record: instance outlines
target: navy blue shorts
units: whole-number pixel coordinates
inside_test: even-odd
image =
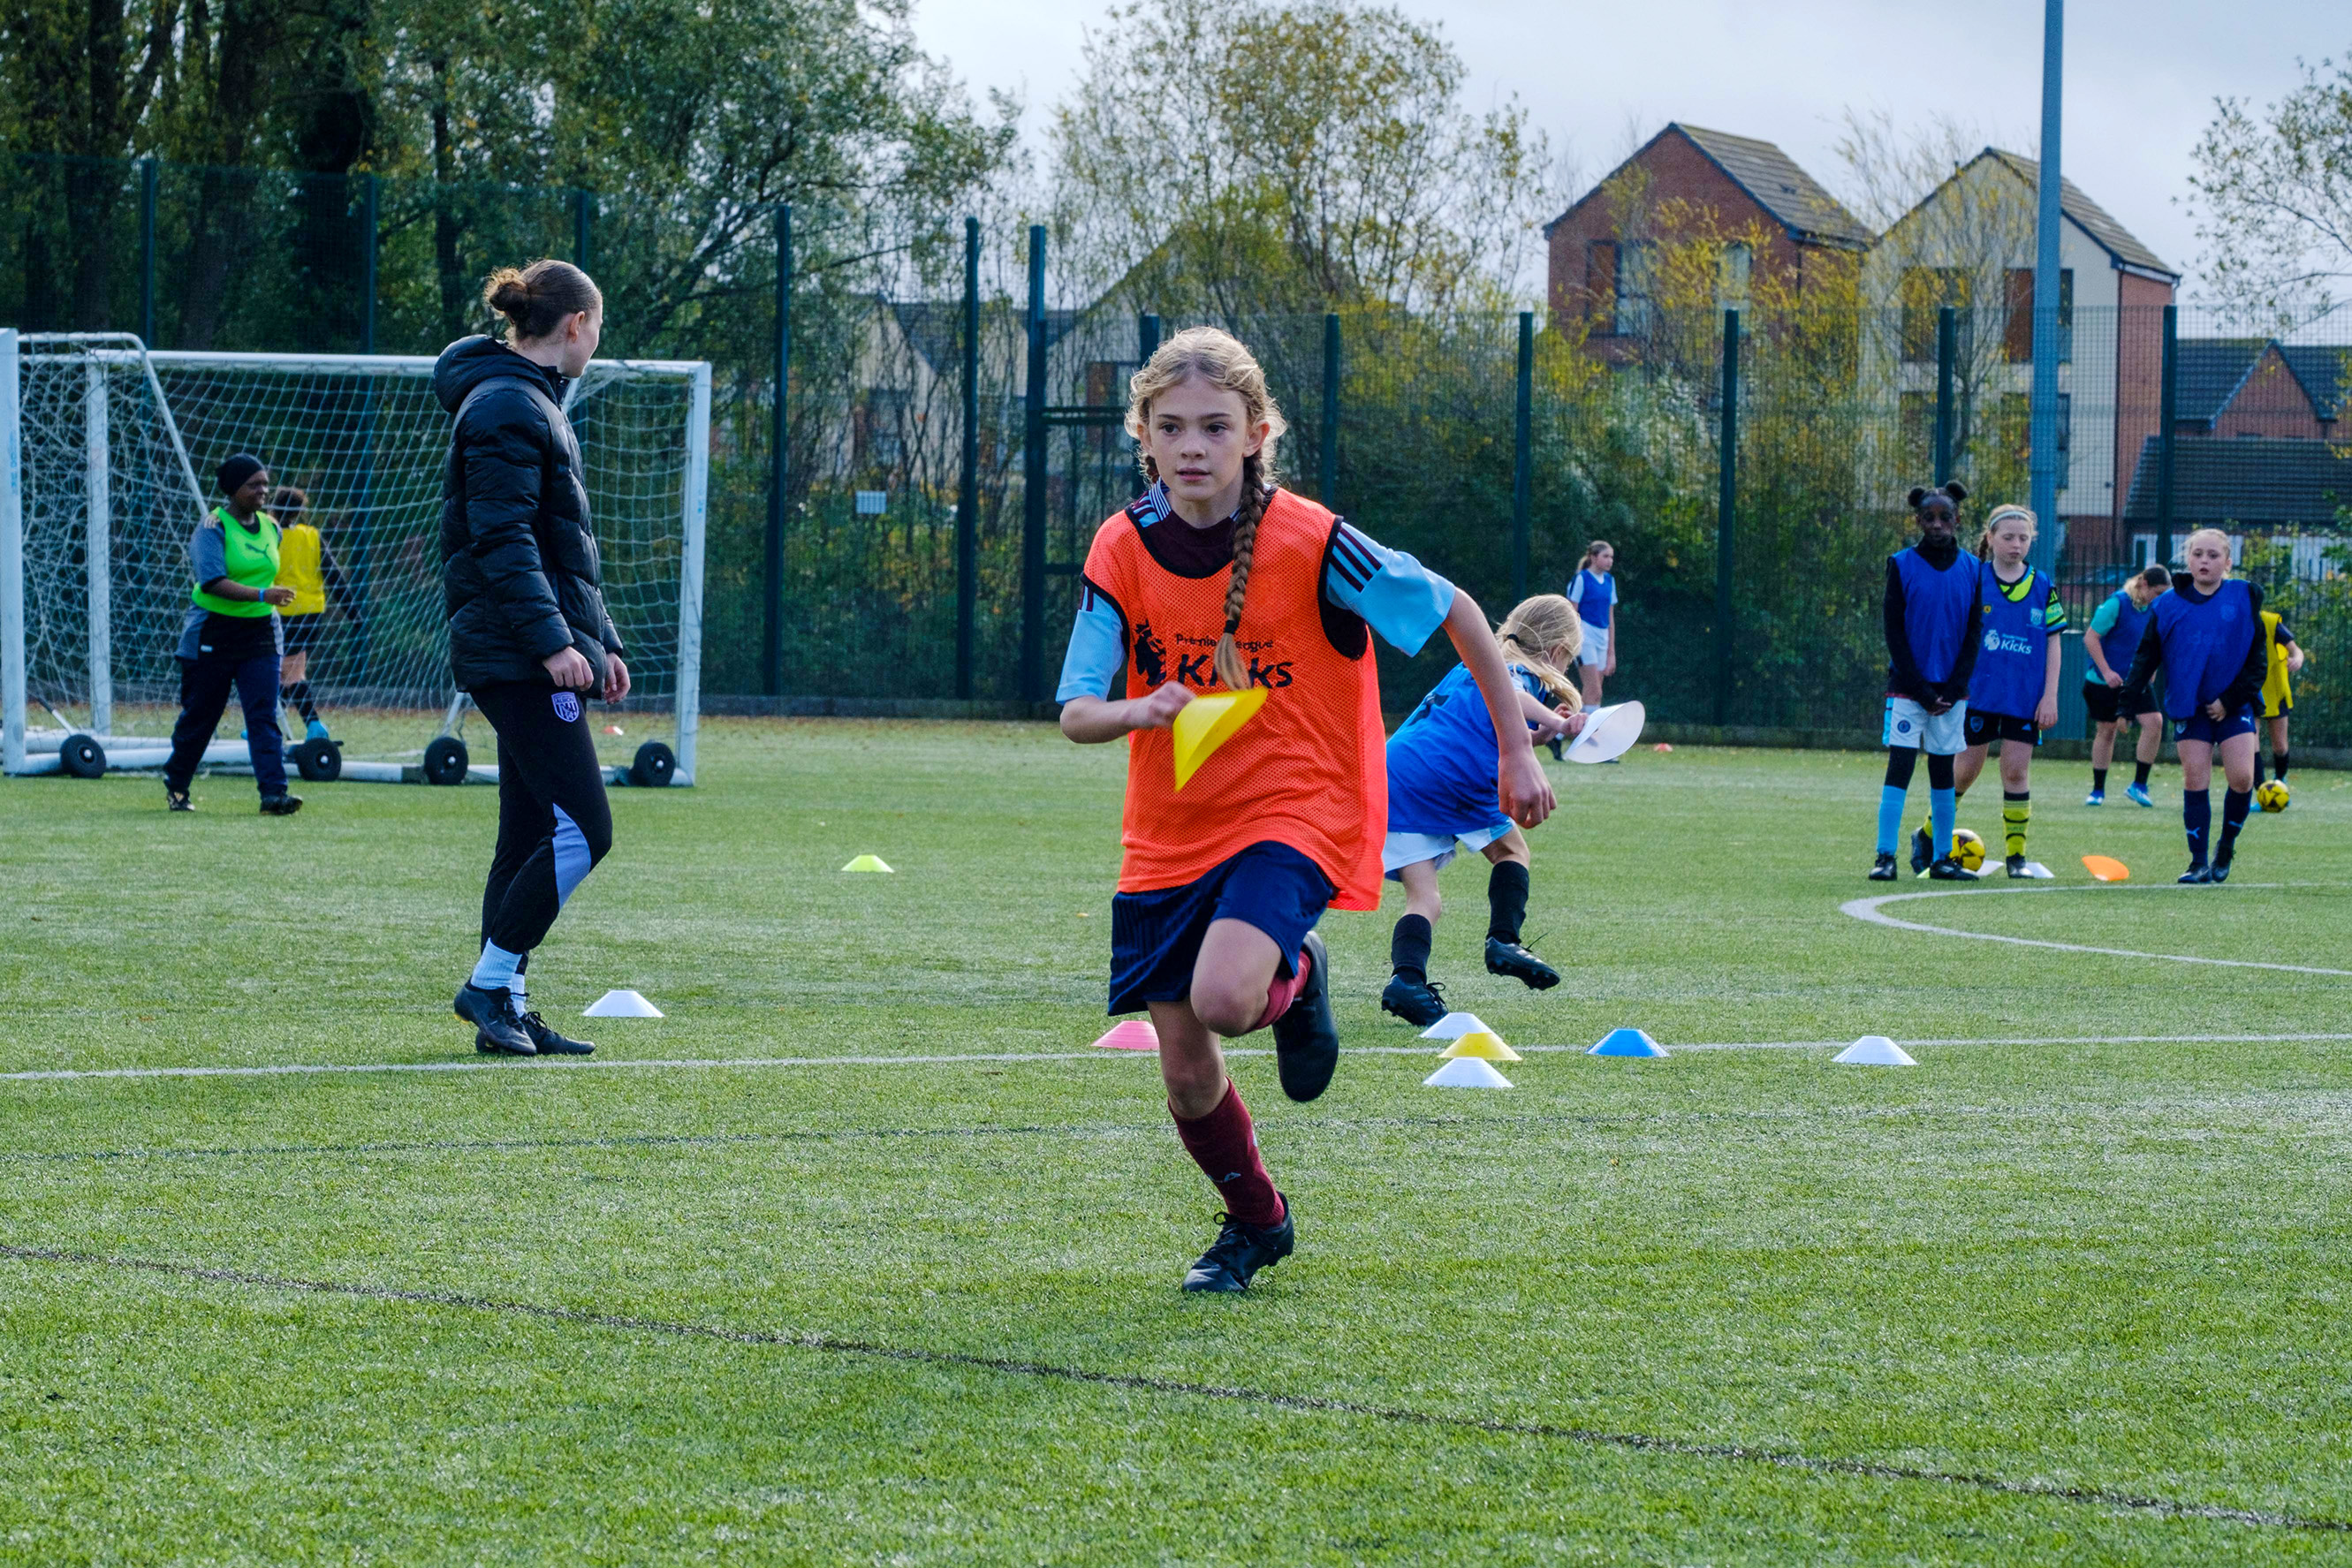
[[[1291,960],[1337,891],[1318,865],[1305,853],[1277,841],[1252,844],[1189,884],[1114,896],[1112,935],[1113,953],[1108,1012],[1113,1015],[1143,1010],[1149,1002],[1186,1000],[1200,947],[1213,920],[1238,919],[1265,932],[1278,946],[1282,976],[1291,974]]]
[[[2219,721],[2212,720],[2200,711],[2187,718],[2174,720],[2175,741],[2192,739],[2217,744],[2236,736],[2254,734],[2257,727],[2253,706],[2250,705]]]

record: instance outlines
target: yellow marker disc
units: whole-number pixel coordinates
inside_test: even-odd
[[[1523,1059],[1493,1032],[1481,1030],[1467,1033],[1456,1039],[1447,1050],[1441,1053],[1442,1059],[1473,1058],[1488,1061],[1516,1061]]]
[[[1173,765],[1175,788],[1181,790],[1205,760],[1257,712],[1268,696],[1268,688],[1253,686],[1240,692],[1222,692],[1198,695],[1179,711],[1173,724]]]

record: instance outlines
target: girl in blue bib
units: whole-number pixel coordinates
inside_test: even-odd
[[[2012,878],[2027,877],[2025,849],[2030,813],[2030,764],[2042,732],[2055,723],[2061,655],[2060,635],[2068,621],[2050,580],[2025,563],[2037,532],[2036,519],[2030,510],[2012,504],[1995,507],[1979,539],[1976,554],[1986,563],[1979,577],[1980,624],[1978,658],[1969,677],[1964,727],[1965,748],[1955,761],[1955,794],[1963,798],[1980,774],[1992,744],[2000,743],[2007,873]]]
[[[1961,550],[1957,535],[1958,508],[1969,492],[1956,481],[1935,489],[1913,488],[1908,497],[1921,537],[1916,544],[1890,557],[1886,572],[1883,618],[1889,659],[1883,738],[1889,753],[1879,808],[1875,858],[1869,879],[1890,882],[1898,875],[1895,849],[1919,752],[1927,753],[1932,832],[1925,847],[1915,844],[1914,867],[1937,880],[1975,880],[1953,857],[1955,757],[1966,747],[1967,695],[1978,653],[1979,561]]]
[[[2230,578],[2231,546],[2228,535],[2210,528],[2191,534],[2183,547],[2189,577],[2173,579],[2173,591],[2156,601],[2122,695],[2147,706],[2149,686],[2159,669],[2165,674],[2164,713],[2172,722],[2183,783],[2183,819],[2191,865],[2178,880],[2185,883],[2221,883],[2229,877],[2236,841],[2251,807],[2257,743],[2255,711],[2269,664],[2260,620],[2263,596],[2257,586]],[[2209,857],[2210,775],[2215,750],[2221,752],[2227,789],[2221,838]]]

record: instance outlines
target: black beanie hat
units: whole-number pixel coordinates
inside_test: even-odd
[[[266,465],[259,458],[248,454],[239,453],[229,457],[221,464],[216,472],[216,478],[220,490],[225,494],[232,496]]]

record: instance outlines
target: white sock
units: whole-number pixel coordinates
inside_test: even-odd
[[[505,950],[487,941],[468,983],[478,988],[489,990],[510,988],[517,981],[517,965],[522,955]]]

